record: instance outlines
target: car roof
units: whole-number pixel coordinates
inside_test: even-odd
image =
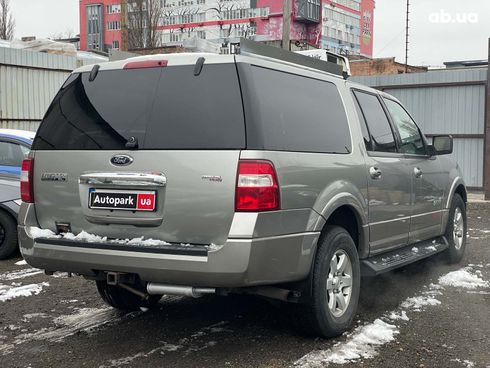
[[[209,53],[174,53],[172,54],[160,54],[140,56],[111,62],[103,63],[99,64],[99,71],[110,70],[122,70],[128,63],[151,61],[167,61],[166,66],[189,65],[194,65],[200,57],[204,58],[206,64],[220,64],[240,62],[247,62],[255,64],[267,63],[269,68],[281,71],[287,71],[291,68],[302,69],[308,72],[318,73],[342,80],[344,79],[340,76],[292,62],[260,55],[238,55],[230,54],[226,55]],[[93,69],[94,65],[88,65],[76,69],[73,73],[89,72]]]
[[[159,61],[163,60],[167,61],[167,66],[184,65],[190,65],[195,64],[200,57],[204,57],[206,64],[227,63],[234,63],[234,55],[221,55],[210,53],[174,53],[172,54],[164,54],[146,55],[115,61],[98,64],[100,71],[107,70],[122,70],[129,63],[151,61]],[[73,73],[90,72],[94,66],[94,65],[89,65],[78,68]]]
[[[0,136],[2,137],[11,138],[15,139],[20,140],[28,144],[31,144],[34,138],[36,133],[31,131],[12,129],[0,129]]]

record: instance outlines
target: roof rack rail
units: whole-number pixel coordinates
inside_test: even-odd
[[[296,53],[271,46],[266,45],[262,43],[249,40],[250,39],[240,38],[240,43],[237,49],[238,54],[249,56],[263,56],[283,61],[300,65],[319,70],[343,77],[343,70],[342,66],[332,62],[322,60],[308,56]]]

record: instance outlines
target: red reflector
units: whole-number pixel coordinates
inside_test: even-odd
[[[235,202],[235,209],[237,212],[244,211],[252,212],[280,210],[280,199],[278,181],[274,166],[270,161],[260,160],[240,160],[238,167]]]
[[[130,62],[124,65],[123,69],[134,69],[151,68],[166,67],[168,64],[168,60],[147,60],[143,61],[140,61]]]
[[[20,184],[21,196],[21,201],[28,203],[34,203],[33,182],[34,160],[33,158],[28,158],[23,160],[21,168]]]

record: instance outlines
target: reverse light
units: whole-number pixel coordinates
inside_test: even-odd
[[[34,203],[33,182],[34,158],[27,158],[23,160],[21,170],[20,180],[21,200],[27,203]]]
[[[271,211],[280,209],[280,202],[279,187],[276,172],[272,162],[263,160],[240,160],[238,166],[235,201],[235,210],[238,212],[250,212]]]

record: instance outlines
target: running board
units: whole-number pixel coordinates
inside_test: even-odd
[[[361,261],[361,272],[363,276],[376,276],[382,273],[387,272],[434,255],[448,249],[448,243],[444,237],[439,237],[434,239],[428,240],[374,256]]]

